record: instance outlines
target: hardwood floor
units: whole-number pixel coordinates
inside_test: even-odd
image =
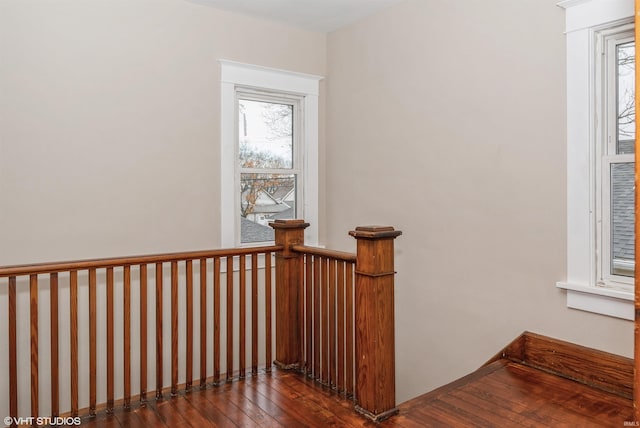
[[[499,360],[457,381],[401,405],[399,415],[381,425],[387,427],[500,427],[515,426],[538,427],[621,427],[632,420],[633,409],[631,400],[612,393],[601,390],[509,360]]]
[[[84,427],[257,427],[372,427],[377,425],[354,412],[352,402],[316,384],[310,380],[294,372],[287,372],[274,369],[271,374],[266,373],[202,390],[196,388],[190,392],[160,401],[150,400],[144,407],[134,406],[129,410],[120,409],[109,415],[103,412],[94,418],[83,418]]]
[[[400,414],[378,425],[353,412],[353,403],[295,373],[275,370],[270,374],[262,373],[257,376],[202,390],[198,389],[161,401],[150,400],[145,407],[135,407],[130,410],[118,410],[111,415],[103,414],[82,420],[85,427],[326,427],[481,427],[525,426],[530,427],[621,427],[632,420],[632,403],[630,399],[598,389],[525,365],[502,358],[452,383],[400,405]]]

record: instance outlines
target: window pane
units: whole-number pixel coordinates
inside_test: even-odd
[[[635,90],[635,42],[628,42],[617,46],[616,53],[617,71],[617,154],[630,154],[635,152],[635,104],[634,100]]]
[[[240,166],[244,168],[292,168],[293,164],[293,105],[240,99],[238,103],[239,149]]]
[[[634,246],[635,235],[634,220],[634,205],[635,201],[634,192],[634,162],[618,163],[611,164],[611,249],[612,261],[611,272],[615,275],[619,275],[633,277],[634,255],[635,257]]]
[[[264,174],[242,173],[241,178],[241,242],[246,243],[274,241],[274,232],[269,223],[277,219],[296,219],[296,174]]]

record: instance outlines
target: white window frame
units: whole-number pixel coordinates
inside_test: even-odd
[[[240,243],[239,226],[239,187],[237,170],[236,109],[236,99],[237,89],[242,88],[268,92],[295,95],[301,98],[303,116],[302,134],[300,140],[302,148],[302,185],[298,192],[301,197],[301,212],[296,212],[299,217],[303,216],[310,225],[305,231],[305,242],[311,245],[318,245],[318,173],[319,81],[324,78],[319,76],[259,66],[220,59],[221,71],[221,90],[220,193],[221,245],[226,248],[253,245]]]
[[[604,249],[597,244],[602,241],[598,227],[598,193],[602,167],[598,160],[600,152],[598,146],[602,130],[598,128],[598,115],[602,113],[597,95],[599,90],[596,52],[597,32],[605,28],[634,22],[634,0],[565,0],[557,4],[566,10],[567,83],[567,280],[557,282],[556,287],[567,290],[567,307],[630,320],[634,319],[633,291],[624,287],[614,287],[598,279],[599,271],[597,254]]]
[[[608,26],[594,31],[596,46],[595,63],[596,61],[595,82],[596,117],[603,120],[596,120],[596,132],[595,136],[596,152],[596,176],[601,178],[596,183],[596,210],[597,276],[597,284],[602,287],[618,289],[633,293],[634,278],[612,274],[611,269],[612,264],[620,262],[612,259],[611,241],[612,237],[611,224],[611,168],[614,163],[633,163],[635,159],[635,154],[616,154],[617,148],[617,110],[617,63],[615,53],[617,45],[634,40],[634,23],[617,23],[612,26]],[[623,262],[632,265],[635,263]]]

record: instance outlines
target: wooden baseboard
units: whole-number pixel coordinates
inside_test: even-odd
[[[585,384],[629,399],[633,398],[633,359],[616,355],[529,332],[525,332],[508,345],[500,352],[485,364],[486,365],[501,359],[506,359]]]

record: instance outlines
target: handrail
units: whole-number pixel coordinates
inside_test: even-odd
[[[35,264],[28,264],[8,266],[0,266],[0,278],[4,277],[36,274],[43,273],[50,273],[97,268],[104,268],[120,266],[159,263],[169,262],[173,260],[182,260],[245,255],[259,253],[280,251],[285,247],[281,245],[268,246],[237,248],[168,253],[122,257],[90,259],[76,261],[50,262]]]
[[[305,254],[309,254],[315,256],[324,257],[337,260],[351,263],[355,263],[357,258],[356,254],[347,252],[332,250],[309,246],[301,245],[294,245],[290,248],[295,252]]]

